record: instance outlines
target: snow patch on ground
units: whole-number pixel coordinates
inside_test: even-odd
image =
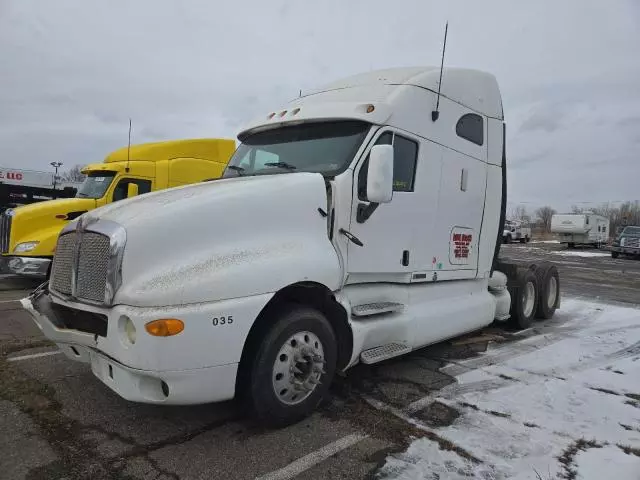
[[[625,454],[619,447],[610,446],[606,446],[601,448],[594,448],[578,453],[575,460],[577,475],[575,480],[632,479],[640,479],[640,457]]]
[[[558,244],[561,242],[558,240],[533,240],[529,242],[535,244],[537,243],[542,244]]]
[[[555,251],[554,254],[562,256],[583,257],[608,257],[611,255],[610,252],[594,251]]]
[[[553,320],[554,327],[542,335],[529,338],[521,343],[537,346],[518,356],[497,357],[495,364],[464,373],[457,377],[459,389],[455,394],[435,393],[434,399],[458,409],[463,415],[448,427],[434,429],[438,435],[464,449],[483,462],[476,465],[452,452],[439,450],[438,446],[428,439],[416,439],[405,453],[390,457],[381,471],[381,477],[405,480],[474,478],[493,479],[543,479],[565,478],[569,466],[585,479],[640,480],[639,457],[621,450],[618,445],[640,448],[640,309],[598,304],[567,298]],[[497,355],[502,350],[515,348],[512,344],[489,349],[487,356]],[[583,439],[591,440],[602,448],[581,450]],[[568,467],[560,461],[561,457],[572,460]],[[614,461],[620,470],[612,470]]]

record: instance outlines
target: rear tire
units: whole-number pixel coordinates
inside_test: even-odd
[[[552,318],[560,302],[560,282],[557,268],[553,265],[546,264],[540,266],[534,271],[537,279],[539,295],[537,304],[536,317],[544,320]]]
[[[257,349],[250,372],[248,392],[254,413],[261,423],[276,427],[286,426],[299,421],[311,414],[327,394],[335,372],[337,355],[336,338],[332,328],[323,314],[314,309],[302,306],[289,305],[275,314],[278,318],[265,336]]]
[[[536,313],[539,294],[537,279],[535,273],[529,269],[519,269],[516,277],[508,282],[509,292],[512,299],[510,313],[511,317],[510,321],[513,327],[520,329],[525,329],[531,326]]]
[[[510,244],[512,241],[512,237],[511,235],[507,235],[505,239],[505,243],[508,244]]]
[[[615,259],[619,257],[619,252],[612,251],[611,253],[611,257]]]
[[[525,243],[529,243],[531,239],[528,237],[530,236],[526,236],[525,239]]]
[[[519,239],[520,243],[524,243],[526,242],[526,238],[524,237],[523,237]]]
[[[569,243],[568,244],[568,248],[570,249],[574,249],[575,247],[575,243],[571,242]]]

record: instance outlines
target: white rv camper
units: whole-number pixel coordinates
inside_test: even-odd
[[[577,245],[588,245],[599,246],[607,243],[609,236],[610,222],[608,218],[588,212],[579,214],[559,214],[553,215],[551,223],[551,232],[558,235],[561,243],[566,243],[570,249]]]

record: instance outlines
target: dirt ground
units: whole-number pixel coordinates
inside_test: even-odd
[[[234,403],[185,407],[167,407],[136,404],[122,400],[92,376],[89,366],[70,361],[48,342],[14,300],[23,297],[34,285],[6,276],[0,278],[0,452],[0,479],[200,479],[209,478],[242,479],[256,478],[271,479],[361,479],[374,478],[388,455],[404,450],[413,437],[427,437],[472,462],[474,456],[439,437],[431,428],[454,422],[459,411],[429,399],[433,392],[455,382],[452,372],[458,359],[474,357],[492,345],[504,346],[504,355],[518,355],[518,349],[534,348],[520,343],[534,334],[562,335],[563,314],[560,310],[552,321],[518,334],[493,326],[475,334],[426,348],[404,357],[372,366],[359,365],[333,383],[330,399],[311,418],[282,430],[266,430],[253,423]],[[606,302],[640,304],[640,260],[613,259],[604,252],[592,250],[569,252],[558,244],[533,243],[504,246],[503,255],[529,261],[551,260],[559,267],[563,295],[586,297]],[[404,420],[408,411],[421,422],[419,427]]]

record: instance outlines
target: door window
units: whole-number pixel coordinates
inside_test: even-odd
[[[139,194],[147,193],[151,191],[151,181],[147,180],[128,178],[122,178],[118,183],[114,190],[113,195],[113,202],[121,200],[127,198],[128,185],[131,183],[138,185]]]
[[[410,192],[414,191],[414,185],[418,151],[418,143],[401,136],[388,131],[378,137],[375,145],[393,145],[394,149],[394,160],[393,191],[400,192]],[[359,172],[358,181],[358,196],[360,200],[366,200],[366,191],[369,155],[367,156]]]

